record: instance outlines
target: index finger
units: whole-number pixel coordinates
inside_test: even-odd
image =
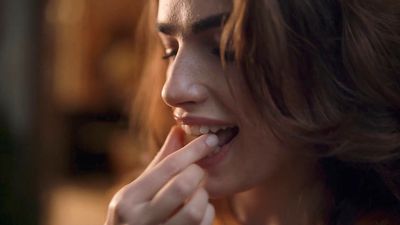
[[[173,126],[170,131],[163,145],[160,150],[156,155],[154,158],[147,167],[144,172],[145,173],[156,165],[163,159],[170,154],[176,151],[184,146],[184,131],[179,127],[181,126]]]
[[[179,150],[172,153],[163,159],[145,174],[134,181],[138,188],[147,191],[144,193],[140,193],[139,199],[151,199],[170,179],[178,173],[183,170],[190,165],[196,162],[205,157],[215,149],[218,145],[218,137],[214,134],[206,134],[197,138]]]

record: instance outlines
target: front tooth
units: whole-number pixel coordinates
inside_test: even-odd
[[[200,133],[203,134],[207,134],[209,131],[209,127],[205,126],[201,126],[200,129]]]
[[[199,127],[200,128],[199,126],[190,126],[191,134],[191,135],[196,136],[201,134]]]
[[[213,126],[210,128],[213,133],[216,133],[219,129],[219,127],[215,126]]]

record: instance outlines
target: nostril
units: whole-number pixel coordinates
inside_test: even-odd
[[[193,84],[189,86],[176,84],[174,85],[167,84],[163,87],[161,95],[163,99],[167,105],[174,107],[181,106],[186,104],[190,104],[191,105],[205,101],[207,97],[207,88],[200,84]]]

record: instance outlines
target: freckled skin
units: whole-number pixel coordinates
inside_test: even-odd
[[[289,149],[274,136],[265,122],[261,120],[255,104],[250,97],[250,93],[244,84],[244,75],[233,60],[223,70],[219,56],[220,37],[222,29],[219,25],[219,19],[231,10],[231,2],[226,0],[159,0],[157,20],[160,38],[165,47],[165,57],[169,62],[162,93],[163,101],[172,108],[175,115],[204,118],[220,121],[224,124],[234,125],[239,128],[239,133],[230,143],[224,160],[210,167],[202,168],[197,163],[218,149],[218,137],[213,134],[204,134],[187,143],[183,143],[184,130],[177,126],[173,127],[158,153],[140,176],[119,190],[111,200],[105,225],[138,224],[193,225],[211,225],[215,217],[215,211],[209,198],[227,197],[231,202],[236,215],[245,224],[283,224],[310,225],[307,212],[318,214],[320,205],[316,205],[314,200],[322,196],[315,174],[315,162],[297,153],[300,150]]]
[[[176,35],[159,34],[167,50],[173,46],[177,49],[177,55],[171,58],[163,91],[164,102],[178,111],[184,112],[190,115],[217,119],[234,123],[240,128],[240,132],[232,144],[228,157],[220,164],[208,171],[208,178],[206,189],[212,197],[225,196],[262,185],[267,185],[280,176],[294,176],[306,170],[307,161],[297,156],[289,150],[272,135],[265,122],[260,120],[255,107],[244,84],[243,75],[234,63],[229,63],[225,72],[222,68],[219,57],[211,54],[212,48],[219,45],[219,40],[214,37],[220,37],[221,29],[214,29],[196,34],[191,33],[190,28],[191,24],[203,18],[230,11],[231,5],[230,1],[200,0],[160,0],[157,21],[175,25],[181,29]],[[225,76],[229,78],[234,93],[231,94]]]

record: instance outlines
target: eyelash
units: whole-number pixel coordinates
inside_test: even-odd
[[[167,49],[162,57],[162,59],[167,60],[171,58],[172,57],[176,56],[176,55],[178,51],[177,49]],[[225,58],[227,61],[228,62],[233,62],[235,59],[235,53],[232,51],[225,51]],[[220,57],[220,48],[213,48],[211,52],[214,55],[218,57]]]

